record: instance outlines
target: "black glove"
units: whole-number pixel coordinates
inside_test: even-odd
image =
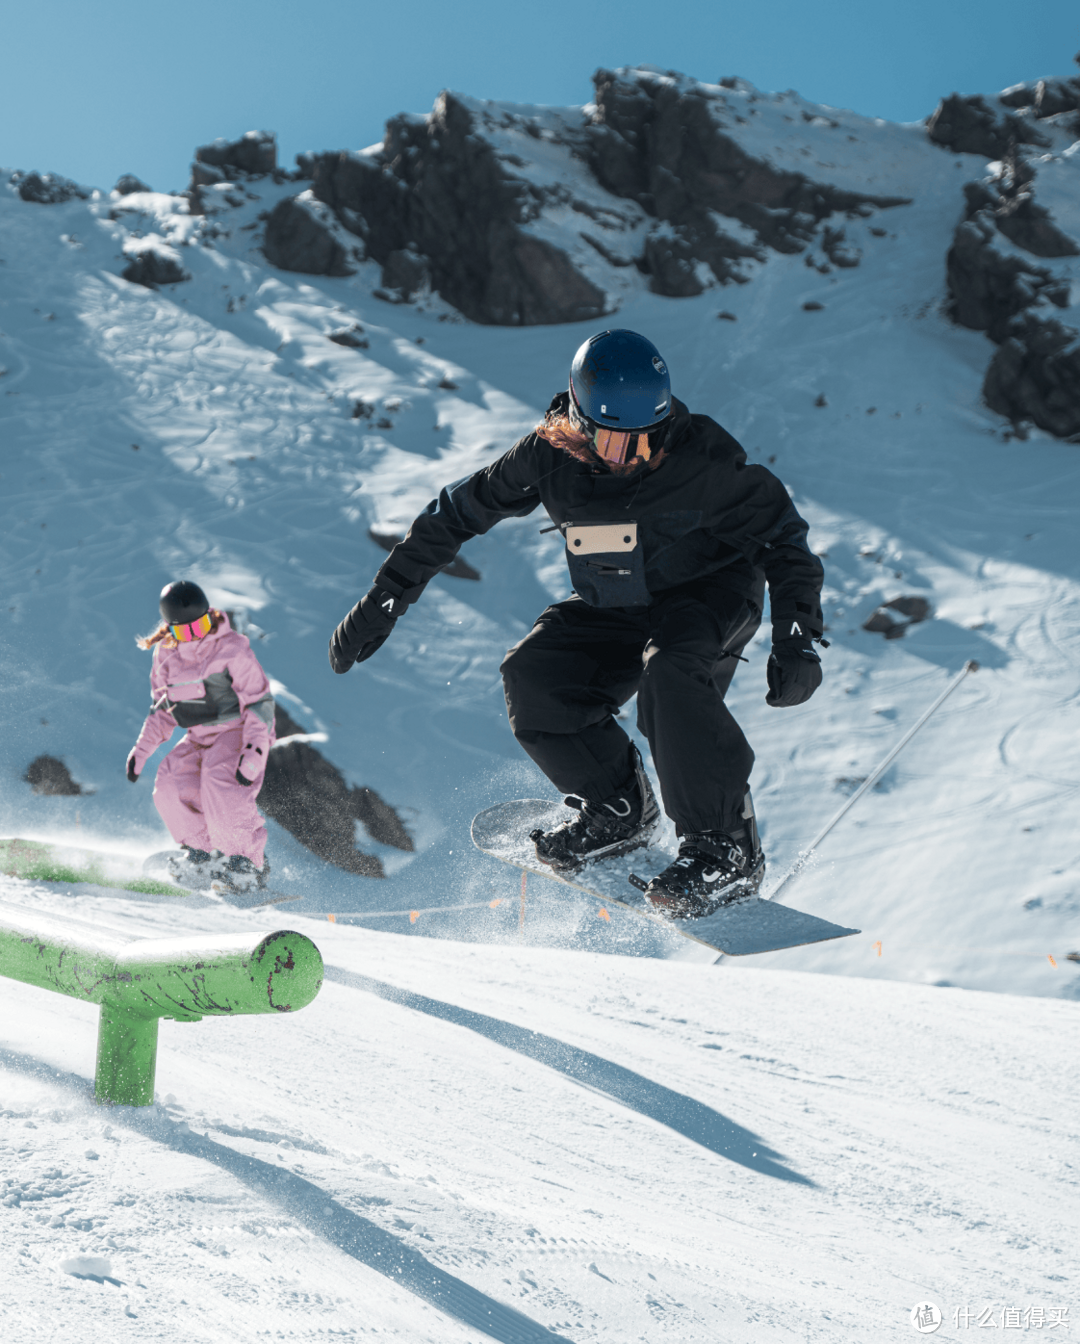
[[[126,776],[129,782],[136,783],[140,775],[135,770],[136,753],[133,748],[126,761]]]
[[[329,648],[329,661],[334,672],[340,674],[347,672],[355,662],[361,662],[371,657],[385,641],[393,630],[397,617],[406,609],[407,603],[384,586],[376,585],[361,600],[337,627],[331,638]]]
[[[792,637],[774,641],[767,666],[768,692],[765,703],[774,707],[789,707],[803,703],[811,697],[821,684],[822,674],[820,658],[808,637]]]

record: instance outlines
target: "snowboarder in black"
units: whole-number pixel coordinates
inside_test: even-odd
[[[820,684],[822,566],[807,545],[807,527],[776,475],[748,462],[743,448],[723,427],[672,398],[667,367],[653,344],[635,332],[612,329],[585,341],[572,362],[569,390],[554,397],[543,421],[493,464],[444,489],[419,517],[379,570],[370,591],[338,626],[330,642],[330,664],[339,674],[374,654],[435,573],[452,561],[462,543],[507,517],[524,516],[541,504],[563,534],[575,596],[547,608],[501,664],[510,724],[519,743],[561,792],[572,810],[559,826],[532,834],[538,858],[562,873],[648,843],[659,823],[659,810],[637,751],[615,717],[636,692],[638,726],[650,744],[666,813],[674,820],[681,841],[678,858],[647,886],[646,900],[670,917],[695,917],[758,889],[765,871],[748,783],[755,755],[723,700],[742,650],[759,627],[768,582],[773,636],[766,703],[786,707],[807,701]]]

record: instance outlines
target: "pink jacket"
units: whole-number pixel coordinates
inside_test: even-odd
[[[242,736],[238,767],[245,778],[260,784],[274,734],[274,703],[267,678],[245,636],[232,629],[228,617],[222,613],[218,629],[201,639],[166,649],[163,644],[155,645],[151,673],[152,705],[135,746],[135,771],[140,774],[148,757],[180,725],[194,742],[208,745],[223,729],[240,724]]]

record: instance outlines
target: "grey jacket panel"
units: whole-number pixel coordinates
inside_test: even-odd
[[[186,729],[202,725],[232,721],[241,718],[240,702],[232,686],[232,678],[228,670],[210,674],[202,679],[205,694],[200,698],[171,701],[166,694],[158,703],[152,706],[152,710],[164,709],[171,715],[179,727]],[[273,716],[272,697],[266,696],[271,705],[269,713]]]

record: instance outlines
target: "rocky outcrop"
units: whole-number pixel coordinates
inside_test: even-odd
[[[1017,424],[1028,421],[1062,438],[1080,435],[1080,333],[1046,314],[1046,302],[1065,310],[1070,304],[1070,280],[1017,253],[1016,248],[1044,260],[1080,254],[1078,243],[1062,231],[1035,198],[1036,169],[1014,149],[1005,158],[996,177],[965,185],[966,216],[957,228],[946,264],[950,316],[961,325],[985,332],[998,346],[984,378],[983,397],[989,407]]]
[[[933,614],[931,603],[921,595],[897,597],[877,607],[863,623],[861,629],[874,633],[882,633],[887,641],[902,637],[910,626],[923,622]]]
[[[387,122],[384,144],[374,151],[298,155],[298,176],[311,178],[313,196],[330,207],[342,225],[363,241],[366,255],[382,266],[381,298],[404,303],[432,289],[472,320],[487,324],[524,325],[595,320],[610,310],[611,301],[595,279],[597,256],[614,269],[638,265],[656,292],[674,296],[696,295],[712,283],[746,279],[740,263],[765,257],[766,249],[800,253],[817,235],[820,222],[838,214],[860,214],[905,203],[905,198],[871,196],[834,187],[748,154],[723,119],[723,92],[680,77],[663,77],[647,70],[599,71],[594,103],[585,122],[477,105],[443,92],[428,117],[402,115]],[[528,153],[507,142],[528,136],[588,165],[602,193],[573,186],[570,172],[566,181],[534,180],[524,171]],[[838,267],[858,265],[860,254],[836,228],[826,238],[826,253]],[[582,217],[582,226],[565,230],[569,252],[544,231],[547,218],[571,212]],[[619,248],[617,234],[636,230],[643,213],[657,222],[632,249]],[[630,209],[602,194],[634,203]],[[299,254],[291,265],[307,269]]]
[[[996,176],[981,182],[968,182],[964,188],[968,219],[981,215],[1013,243],[1036,256],[1049,258],[1080,255],[1080,247],[1054,223],[1048,210],[1035,201],[1033,186],[1036,171],[1025,159],[1014,154],[1006,156]]]
[[[121,273],[124,279],[147,288],[153,289],[190,280],[190,275],[184,270],[179,257],[172,249],[162,245],[149,244],[136,247],[131,245],[124,251],[129,263]]]
[[[958,226],[946,260],[947,281],[950,294],[949,312],[954,321],[973,330],[986,331],[992,340],[999,342],[1008,337],[1011,320],[1030,306],[1043,294],[1060,304],[1066,302],[1066,295],[1052,273],[996,246],[994,227],[981,210]]]
[[[1030,421],[1058,437],[1080,440],[1080,333],[1053,319],[1043,319],[1026,312],[1023,317],[1010,326],[1010,333],[995,353],[984,380],[983,397],[991,409],[1017,423]]]
[[[1019,117],[992,107],[982,95],[964,96],[953,94],[941,101],[927,123],[927,133],[933,142],[956,153],[977,154],[992,160],[1001,159],[1021,144],[1046,145],[1045,138]]]
[[[270,752],[265,778],[258,799],[259,806],[318,857],[344,870],[370,877],[386,876],[380,859],[355,847],[355,822],[359,820],[373,840],[411,853],[414,848],[412,840],[394,809],[369,788],[348,786],[341,772],[307,740],[303,730],[280,705],[276,705],[275,728],[279,739]]]
[[[47,796],[80,796],[87,792],[84,788],[73,779],[67,766],[60,759],[47,755],[40,755],[30,763],[24,777],[24,781],[30,784],[34,793]]]
[[[274,133],[263,131],[249,131],[238,140],[230,141],[220,138],[210,144],[196,148],[193,169],[193,185],[207,185],[248,176],[262,176],[273,173],[277,167],[276,137]]]
[[[125,174],[119,178],[113,190],[117,195],[122,196],[138,193],[150,192],[152,189],[137,177],[130,174]]]
[[[509,172],[488,140],[476,133],[473,112],[452,94],[443,93],[428,117],[399,116],[387,122],[385,143],[377,157],[346,153],[318,156],[314,164],[313,194],[334,209],[342,223],[364,240],[367,253],[384,267],[384,285],[401,292],[412,292],[427,282],[469,319],[485,324],[532,325],[593,319],[605,312],[605,295],[574,264],[564,251],[523,228],[538,215],[542,200],[533,184]]]
[[[90,193],[72,181],[56,174],[16,171],[9,180],[16,188],[21,199],[28,202],[40,204],[58,204],[74,198],[87,199]]]
[[[677,297],[700,293],[709,281],[699,268],[703,266],[721,281],[742,279],[737,262],[749,257],[762,258],[766,247],[784,253],[799,253],[812,241],[821,222],[837,214],[869,214],[874,210],[908,203],[905,198],[868,196],[813,181],[801,173],[785,170],[749,154],[728,131],[724,108],[715,92],[694,82],[637,71],[599,70],[595,76],[595,107],[586,137],[586,158],[597,180],[613,194],[633,200],[662,223],[648,236],[642,263],[655,291]],[[727,233],[715,216],[727,217],[754,231],[758,245]],[[839,265],[857,264],[859,256],[847,248]],[[831,241],[839,248],[842,230]]]
[[[412,249],[400,249],[389,252],[382,269],[381,280],[383,289],[390,291],[403,302],[408,302],[418,293],[430,285],[430,271],[426,260]]]
[[[1012,109],[1031,108],[1035,117],[1040,119],[1080,110],[1080,78],[1043,80],[1015,85],[1004,91],[999,97],[1001,103]]]
[[[270,263],[284,270],[330,276],[345,276],[353,274],[345,249],[325,220],[301,198],[284,198],[267,217],[262,250]]]

